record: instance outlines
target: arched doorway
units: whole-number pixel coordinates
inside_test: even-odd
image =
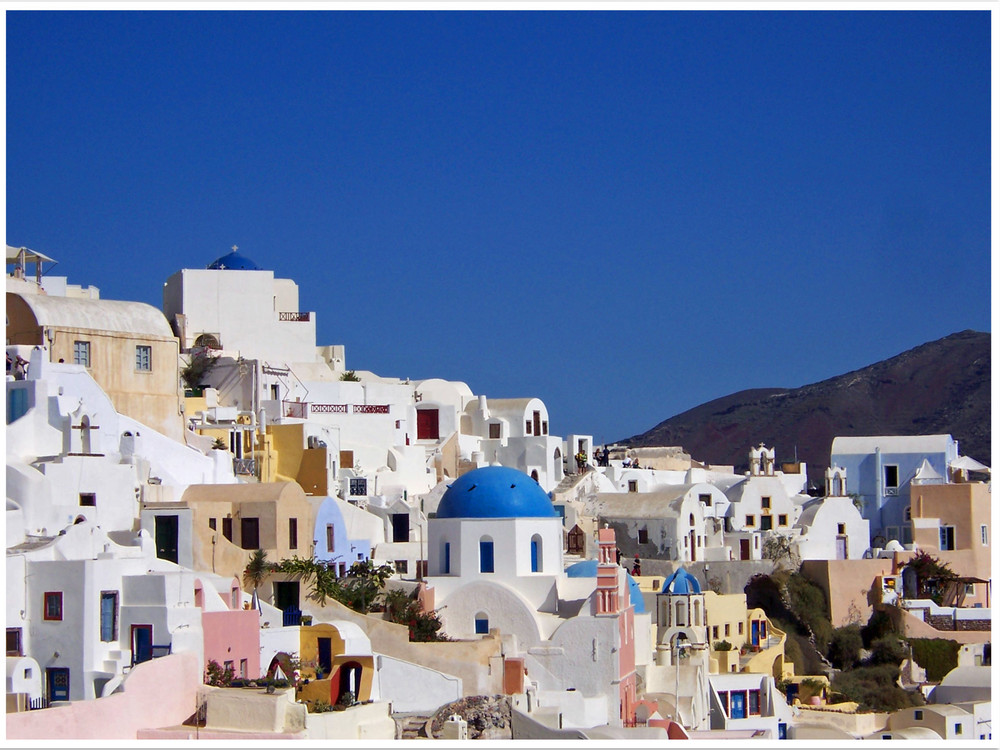
[[[346,662],[339,667],[339,680],[336,681],[337,689],[335,696],[331,688],[331,704],[336,704],[348,693],[351,697],[351,701],[355,702],[359,700],[359,693],[361,685],[362,667],[358,662]]]

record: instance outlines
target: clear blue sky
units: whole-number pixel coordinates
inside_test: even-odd
[[[461,380],[490,398],[540,396],[549,408],[553,434],[590,433],[600,442],[628,437],[705,401],[747,388],[800,386],[850,371],[962,329],[990,330],[990,17],[988,12],[659,12],[8,12],[6,16],[6,242],[48,253],[60,262],[50,273],[101,288],[102,297],[161,304],[162,283],[177,269],[203,267],[235,244],[261,266],[298,282],[302,309],[318,313],[319,344],[345,344],[348,366],[388,376]]]

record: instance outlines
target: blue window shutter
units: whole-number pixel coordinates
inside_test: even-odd
[[[480,541],[480,571],[484,573],[494,573],[494,553],[492,541]]]

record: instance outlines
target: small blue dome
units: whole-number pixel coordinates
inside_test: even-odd
[[[597,576],[597,571],[598,565],[597,560],[586,560],[573,564],[565,570],[567,577],[574,578],[593,578]],[[626,570],[626,576],[629,587],[629,599],[635,613],[645,613],[646,611],[640,587],[630,574]]]
[[[696,578],[681,567],[676,570],[664,583],[660,593],[678,594],[682,595],[689,594],[698,594],[702,593],[700,584]]]
[[[522,472],[502,466],[488,466],[473,470],[457,478],[444,493],[437,509],[436,518],[505,518],[538,517],[549,518],[558,517],[549,498],[536,481]]]
[[[210,270],[261,270],[259,266],[251,260],[233,250],[233,251],[217,259],[206,267]]]

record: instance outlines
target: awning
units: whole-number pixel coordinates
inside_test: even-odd
[[[6,263],[13,263],[18,261],[23,249],[26,262],[48,262],[55,263],[55,260],[44,254],[27,248],[20,248],[6,245]]]
[[[965,470],[990,472],[990,468],[979,462],[967,456],[960,456],[949,464],[952,469],[960,469]]]

